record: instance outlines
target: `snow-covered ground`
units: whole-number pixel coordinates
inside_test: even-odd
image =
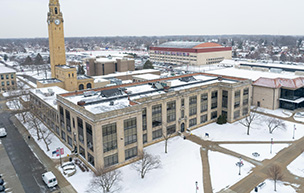
[[[259,112],[263,112],[265,113],[274,115],[285,118],[288,117],[289,117],[293,114],[291,113],[293,112],[286,110],[280,108],[273,110],[268,109],[259,107],[257,110]]]
[[[123,181],[121,184],[122,188],[121,192],[128,193],[135,193],[178,192],[192,192],[195,188],[195,183],[197,180],[199,189],[201,190],[203,189],[202,182],[202,164],[200,154],[200,146],[186,140],[184,140],[180,137],[176,137],[168,140],[168,152],[166,155],[164,152],[164,142],[161,142],[148,147],[144,150],[153,155],[159,155],[162,163],[162,169],[153,170],[146,175],[144,179],[140,179],[140,174],[134,170],[133,170],[131,165],[128,165],[120,169],[123,175]]]
[[[300,177],[304,177],[304,153],[302,153],[302,154],[287,166],[287,168],[291,173]]]
[[[50,137],[50,138],[52,141],[52,142],[49,146],[50,152],[49,150],[48,152],[45,144],[42,139],[40,140],[37,139],[36,130],[34,129],[33,128],[29,122],[23,123],[23,120],[21,114],[17,114],[15,115],[20,122],[20,123],[24,125],[24,126],[29,132],[32,137],[43,151],[44,151],[47,156],[53,159],[59,159],[59,155],[57,158],[56,155],[52,155],[52,152],[56,150],[58,148],[63,148],[64,150],[64,154],[60,157],[65,157],[69,154],[70,156],[71,152],[71,151],[52,133]],[[43,129],[47,129],[45,125],[42,123],[40,123],[40,127]],[[26,113],[26,117],[28,117],[30,113]],[[26,118],[26,120],[29,120],[29,118]]]
[[[296,126],[295,139],[298,139],[304,136],[304,125],[300,124],[296,124],[288,121],[283,121],[286,125],[286,130],[278,128],[271,134],[269,133],[268,128],[264,121],[269,117],[261,115],[259,119],[253,122],[250,131],[250,135],[246,135],[247,128],[242,125],[238,122],[233,123],[231,124],[229,123],[221,125],[214,123],[209,124],[192,131],[193,133],[202,138],[205,138],[205,133],[209,133],[209,140],[216,141],[270,141],[272,137],[274,141],[292,141],[294,128],[294,124]]]
[[[284,148],[288,147],[290,145],[288,144],[244,144],[223,144],[219,146],[221,146],[227,149],[234,151],[238,153],[259,161],[261,161],[265,159],[270,159],[273,157],[280,151]],[[251,154],[255,152],[256,152],[260,154],[260,156],[256,157]]]
[[[240,161],[240,159],[235,157],[220,153],[211,151],[209,151],[208,154],[210,166],[210,173],[212,184],[213,192],[217,192],[234,184],[245,177],[249,174],[250,174],[250,170],[255,166],[243,160],[242,160],[244,164],[241,168],[241,175],[239,175],[239,167],[235,164]]]
[[[266,183],[262,188],[258,188],[258,192],[261,193],[292,193],[296,193],[296,190],[287,183],[285,182],[278,181],[277,184],[277,191],[274,191],[274,184],[273,180],[265,180],[265,184]],[[294,184],[293,185],[293,186],[298,187],[298,185]],[[253,191],[252,189],[251,193],[255,193],[254,189]]]

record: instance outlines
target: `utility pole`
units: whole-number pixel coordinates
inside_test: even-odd
[[[195,182],[196,188],[196,193],[197,193],[198,187],[198,182],[197,181]]]

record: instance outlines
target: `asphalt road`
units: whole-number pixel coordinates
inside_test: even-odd
[[[12,115],[7,111],[0,111],[0,127],[5,127],[8,134],[6,138],[1,139],[2,143],[17,174],[26,193],[40,193],[51,192],[46,186],[42,180],[41,175],[46,171],[43,165],[39,161],[28,146],[25,140],[29,139],[24,139],[17,129],[11,121],[10,118]],[[0,109],[3,109],[2,105],[4,105],[2,102]],[[1,102],[4,100],[0,98]]]

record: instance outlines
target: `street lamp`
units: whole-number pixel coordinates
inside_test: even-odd
[[[242,160],[240,156],[240,160],[238,166],[239,164],[239,175],[241,175],[241,172]]]
[[[273,138],[271,138],[271,143],[270,150],[270,154],[272,154],[272,148],[273,142]]]
[[[295,139],[295,135],[296,125],[294,124],[293,137],[292,139]]]
[[[197,181],[195,182],[196,188],[196,193],[197,193],[198,187],[198,182]]]

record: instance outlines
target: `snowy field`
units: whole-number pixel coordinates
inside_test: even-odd
[[[304,177],[304,153],[302,153],[302,154],[287,166],[287,168],[291,173],[300,177]]]
[[[298,139],[304,136],[304,125],[300,124],[295,124],[288,121],[283,121],[286,125],[286,130],[278,128],[271,134],[269,133],[268,128],[264,121],[269,117],[261,115],[259,119],[253,122],[250,131],[250,135],[246,135],[247,128],[242,125],[238,122],[233,123],[231,124],[229,123],[221,125],[214,123],[209,124],[192,131],[192,133],[202,138],[214,141],[270,141],[272,137],[274,141],[292,141],[294,128],[294,124],[296,126],[295,139]],[[210,138],[205,138],[205,133],[208,133]]]
[[[289,146],[289,144],[274,144],[273,143],[272,148],[270,144],[222,144],[220,146],[230,150],[234,151],[238,153],[259,161],[263,161],[265,159],[270,159],[274,157],[278,152],[285,148]],[[260,156],[256,157],[251,154],[255,152],[256,152],[260,154]],[[272,151],[271,153],[269,152]]]
[[[266,183],[262,188],[258,188],[258,192],[261,193],[296,193],[296,190],[285,182],[278,181],[277,184],[277,191],[274,191],[274,182],[271,180],[265,180],[265,184]],[[293,185],[293,186],[298,187],[298,185],[294,184]],[[255,193],[254,189],[251,193]]]
[[[52,141],[52,142],[49,146],[50,151],[47,151],[47,149],[45,143],[41,140],[43,139],[39,140],[37,139],[36,130],[34,129],[33,128],[29,122],[23,123],[21,114],[16,114],[18,115],[15,115],[20,122],[20,123],[24,125],[24,126],[29,132],[32,137],[43,151],[44,151],[47,156],[53,159],[59,159],[59,155],[57,158],[55,154],[53,157],[52,152],[59,148],[59,147],[64,149],[64,154],[61,156],[66,158],[67,154],[71,154],[71,152],[56,136],[52,133],[50,137]],[[40,126],[43,129],[47,129],[45,125],[41,123]],[[28,116],[28,113],[26,113],[26,116]],[[28,117],[27,120],[29,119]]]
[[[268,109],[259,107],[257,110],[259,112],[263,112],[265,113],[274,115],[285,118],[292,116],[292,112],[287,110],[285,110],[280,108],[273,110]]]
[[[250,170],[255,166],[243,160],[242,160],[244,164],[241,168],[241,175],[239,175],[239,167],[235,164],[240,161],[239,158],[238,158],[228,155],[216,152],[210,151],[209,150],[208,154],[210,166],[210,173],[212,184],[213,192],[217,192],[234,184],[245,177],[249,174],[250,174]]]

